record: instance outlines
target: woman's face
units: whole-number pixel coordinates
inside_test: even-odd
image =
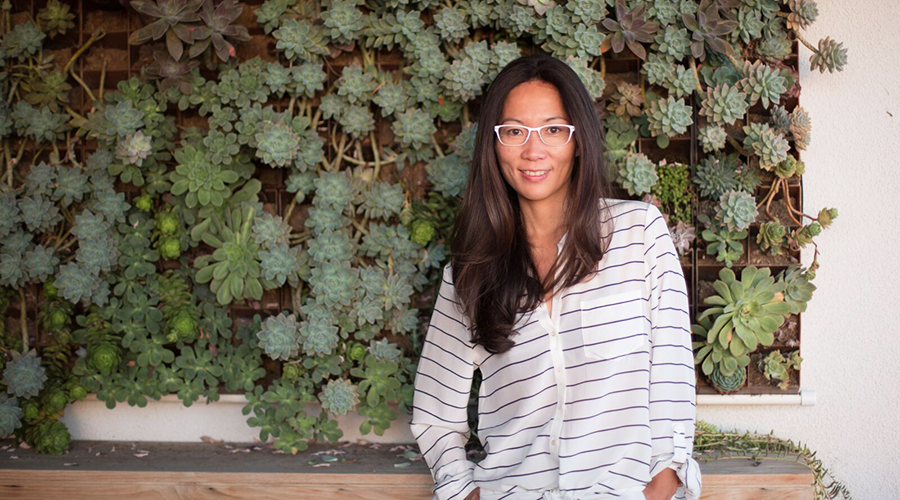
[[[520,198],[534,202],[546,200],[564,202],[568,189],[569,181],[576,150],[575,135],[563,146],[548,146],[542,142],[536,130],[532,132],[526,144],[519,146],[504,146],[494,134],[495,148],[503,177],[518,194]],[[565,110],[559,93],[555,86],[541,81],[530,81],[518,85],[509,92],[505,100],[498,124],[511,124],[537,127],[549,124],[571,124]],[[534,173],[544,173],[537,176],[527,176]]]

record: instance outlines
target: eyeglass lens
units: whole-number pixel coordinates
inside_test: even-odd
[[[568,127],[555,126],[551,125],[539,129],[539,133],[545,144],[552,146],[559,146],[565,144],[569,140],[570,130]],[[504,126],[499,129],[500,140],[504,145],[515,146],[524,144],[526,138],[528,134],[528,130],[522,127],[514,126]]]

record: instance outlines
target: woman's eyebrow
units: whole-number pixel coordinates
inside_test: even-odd
[[[524,124],[522,121],[515,118],[509,117],[502,119],[501,122],[502,123],[509,121],[513,121]],[[551,120],[558,119],[566,120],[567,121],[566,119],[560,116],[555,116],[547,118],[544,121],[546,122]]]

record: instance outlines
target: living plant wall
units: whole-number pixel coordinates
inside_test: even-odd
[[[247,423],[285,452],[303,450],[309,441],[342,437],[335,417],[354,410],[365,417],[360,432],[382,434],[412,403],[414,372],[449,243],[447,238],[471,162],[477,104],[488,83],[510,60],[537,50],[565,59],[593,95],[607,131],[608,168],[620,196],[653,202],[666,214],[690,288],[700,391],[797,391],[799,316],[810,300],[817,263],[801,268],[798,255],[838,215],[834,208],[803,214],[800,152],[810,144],[810,118],[799,104],[797,41],[810,47],[812,70],[841,71],[848,52],[829,37],[812,46],[802,32],[819,14],[814,0],[667,0],[639,1],[389,0],[277,1],[242,4],[234,0],[20,1],[0,3],[0,312],[0,438],[12,435],[47,453],[62,453],[71,437],[59,418],[69,404],[93,392],[111,409],[121,403],[140,406],[171,393],[188,405],[226,393],[245,394]],[[303,408],[316,401],[324,411],[311,416]]]

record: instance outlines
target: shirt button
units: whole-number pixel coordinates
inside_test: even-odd
[[[551,445],[555,446],[556,444],[556,440],[554,439],[552,440],[551,441]]]
[[[557,332],[555,330],[551,330],[550,333],[551,336],[556,336]]]

